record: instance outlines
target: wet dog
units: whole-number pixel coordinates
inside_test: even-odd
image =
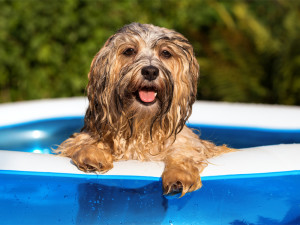
[[[197,190],[201,187],[200,173],[206,165],[206,159],[222,154],[231,150],[225,146],[217,146],[208,141],[202,140],[189,128],[185,124],[192,111],[192,106],[196,99],[197,83],[199,72],[199,66],[194,54],[193,48],[187,39],[179,33],[172,30],[148,24],[133,23],[123,27],[115,34],[110,37],[93,59],[88,77],[89,81],[87,88],[89,104],[84,121],[84,126],[80,133],[75,133],[58,147],[57,151],[60,155],[70,157],[80,170],[105,172],[113,168],[113,161],[127,160],[162,161],[166,164],[162,177],[164,193],[169,194],[181,192],[182,197],[185,193]]]

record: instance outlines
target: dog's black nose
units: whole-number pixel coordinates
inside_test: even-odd
[[[145,66],[147,67],[143,67],[141,71],[141,72],[145,79],[149,80],[150,81],[155,80],[159,74],[159,69],[157,67],[153,66]]]

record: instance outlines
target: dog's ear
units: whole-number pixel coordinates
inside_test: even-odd
[[[176,117],[169,120],[177,123],[172,125],[176,134],[178,134],[183,128],[186,122],[190,116],[192,112],[192,106],[196,100],[197,92],[197,83],[199,75],[199,65],[192,46],[186,39],[182,38],[178,38],[179,42],[177,42],[177,46],[179,46],[179,52],[181,52],[181,56],[178,63],[181,67],[180,74],[176,79],[180,79],[176,82],[177,86],[175,87],[174,96],[173,111],[172,109],[169,115],[174,116]]]
[[[95,56],[92,61],[89,74],[88,75],[89,81],[87,87],[87,96],[89,100],[89,106],[86,113],[85,120],[85,125],[83,130],[93,131],[93,132],[97,131],[101,133],[106,125],[109,123],[109,117],[113,114],[109,110],[109,105],[111,108],[111,100],[109,94],[109,82],[112,62],[114,54],[114,49],[113,40],[116,35],[112,35],[106,42],[100,50]]]
[[[191,53],[191,59],[189,64],[189,69],[191,84],[190,99],[190,103],[191,105],[195,102],[197,93],[197,87],[199,75],[199,65],[196,57],[193,51]]]
[[[105,43],[98,53],[95,55],[92,61],[89,74],[88,73],[89,83],[87,87],[92,86],[96,83],[101,84],[100,88],[104,88],[106,84],[107,79],[106,79],[109,74],[109,66],[111,62],[110,55],[112,54],[110,54],[114,49],[114,47],[112,43],[116,35],[112,35]]]

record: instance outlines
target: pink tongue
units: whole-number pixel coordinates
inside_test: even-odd
[[[142,101],[147,103],[152,102],[155,100],[155,93],[154,91],[140,90],[139,92],[139,96]]]

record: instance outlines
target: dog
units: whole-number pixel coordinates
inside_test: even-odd
[[[84,125],[80,133],[75,133],[58,147],[56,152],[63,156],[70,157],[79,169],[88,172],[94,171],[105,173],[113,167],[113,162],[123,160],[163,161],[165,165],[162,180],[164,194],[181,194],[181,196],[198,189],[202,186],[200,174],[207,164],[207,159],[231,151],[226,145],[218,146],[208,141],[202,140],[189,128],[185,124],[192,112],[192,106],[196,99],[197,83],[199,72],[199,66],[194,53],[193,47],[185,37],[176,31],[148,24],[133,23],[126,25],[109,38],[93,59],[88,77],[87,93],[89,104],[84,120]]]

